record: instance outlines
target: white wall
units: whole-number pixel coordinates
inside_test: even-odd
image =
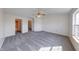
[[[22,33],[28,32],[28,20],[31,18],[27,18],[16,16],[17,15],[7,14],[5,12],[4,17],[4,36],[6,37],[10,36],[15,35],[15,19],[20,18],[18,19],[22,19]],[[33,20],[34,23],[33,26],[34,24],[33,28],[34,26],[33,30],[36,31],[42,31],[42,23],[41,18],[35,18]]]
[[[15,35],[15,17],[11,15],[5,14],[4,17],[4,35],[5,37]]]
[[[17,18],[22,19],[22,33],[24,33],[28,31],[28,26],[27,28],[28,24],[27,19],[22,17],[15,16],[10,14],[5,14],[4,17],[4,29],[5,35],[4,33],[5,37],[6,37],[10,36],[15,35],[15,19],[19,19]]]
[[[0,38],[3,38],[3,9],[0,8]]]
[[[63,15],[59,14],[55,14],[57,15],[52,15],[44,16],[42,20],[43,22],[42,21],[43,27],[42,26],[43,30],[44,31],[45,31],[59,34],[68,36],[68,15],[65,15],[61,14]]]
[[[3,33],[4,35],[3,30],[3,9],[0,8],[0,49],[4,41],[4,38]]]
[[[68,15],[65,15],[61,14],[63,15],[57,14],[55,15],[51,15],[47,16],[49,15],[39,18],[34,17],[34,31],[46,31],[59,34],[68,36],[69,35],[69,31],[68,27],[69,29],[68,24],[69,24],[68,21]],[[4,22],[5,26],[4,25],[5,31],[5,37],[13,35],[15,35],[15,19],[18,18],[22,19],[22,33],[28,32],[28,19],[23,17],[20,17],[9,14],[5,14],[4,18]]]
[[[42,22],[42,18],[40,17],[34,17],[34,31],[42,31],[42,24],[43,26]]]
[[[22,33],[24,33],[28,32],[28,19],[23,19],[22,22]]]
[[[32,27],[34,27],[34,31],[45,31],[59,34],[68,36],[68,16],[66,15],[62,15],[58,14],[60,15],[57,14],[55,15],[51,15],[47,16],[49,15],[46,16],[37,18],[38,17],[34,17],[34,21],[32,22],[34,22],[34,26]],[[28,18],[20,17],[9,14],[5,14],[5,20],[4,18],[5,27],[4,25],[5,29],[5,37],[13,35],[15,35],[15,19],[18,18],[22,19],[22,33],[28,32],[28,21],[29,19]]]

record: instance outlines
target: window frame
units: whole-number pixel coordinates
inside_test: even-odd
[[[77,39],[79,39],[79,37],[76,35],[75,30],[76,30],[75,27],[76,25],[77,27],[76,22],[76,16],[79,12],[79,9],[78,9],[73,13],[73,17],[72,26],[72,36],[73,36]]]

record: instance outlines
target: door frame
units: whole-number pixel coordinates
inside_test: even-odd
[[[28,21],[31,20],[32,22],[32,31],[34,31],[34,19],[32,18],[30,19],[28,19]],[[28,31],[29,33],[29,28]],[[28,24],[28,26],[29,26],[29,25]]]

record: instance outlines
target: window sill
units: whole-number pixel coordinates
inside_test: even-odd
[[[73,39],[78,43],[79,43],[79,39],[75,36],[72,36]]]

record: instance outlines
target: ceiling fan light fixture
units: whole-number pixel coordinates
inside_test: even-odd
[[[38,9],[37,13],[36,14],[37,17],[40,17],[45,15],[46,14],[42,11],[44,10]]]

